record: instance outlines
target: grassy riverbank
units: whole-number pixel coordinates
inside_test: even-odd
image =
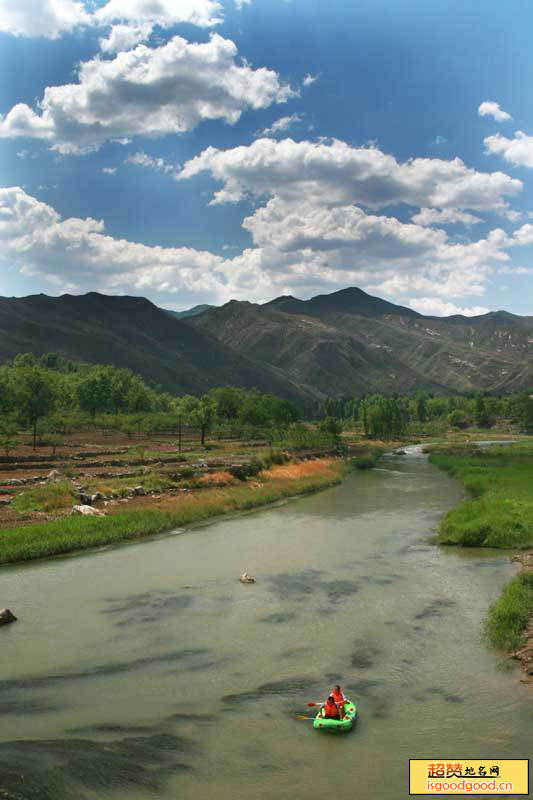
[[[477,448],[443,448],[432,453],[430,460],[462,481],[470,496],[467,500],[445,516],[441,524],[438,539],[441,544],[525,549],[533,545],[533,444],[527,443],[503,447]]]
[[[523,572],[507,584],[495,604],[490,609],[486,624],[486,634],[489,641],[495,648],[507,651],[517,650],[524,643],[524,631],[533,612],[533,572]]]
[[[253,480],[242,482],[235,479],[231,485],[220,488],[206,488],[163,497],[156,503],[152,497],[139,498],[125,511],[119,506],[113,506],[105,516],[64,516],[48,522],[21,527],[4,529],[0,536],[0,564],[19,562],[57,555],[157,534],[179,527],[226,514],[253,509],[289,497],[317,491],[341,482],[343,473],[343,463],[340,459],[327,458],[305,462],[275,466],[262,472]]]
[[[526,549],[533,546],[533,445],[529,443],[519,443],[503,447],[478,448],[474,447],[438,447],[431,455],[430,461],[462,481],[470,496],[466,501],[448,513],[442,521],[438,537],[440,544],[499,548]],[[533,572],[528,570],[515,577],[506,585],[498,599],[489,610],[485,627],[486,639],[497,649],[510,652],[524,645],[524,633],[533,614]]]

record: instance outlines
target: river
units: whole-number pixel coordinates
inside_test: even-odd
[[[0,571],[0,603],[13,609],[20,621],[0,630],[0,791],[0,797],[39,800],[145,800],[149,798],[195,800],[304,800],[327,792],[342,800],[408,798],[408,758],[528,758],[533,737],[532,697],[515,669],[507,667],[481,642],[484,613],[516,569],[503,553],[438,548],[427,541],[442,515],[464,497],[459,483],[432,466],[415,446],[405,457],[387,457],[376,470],[354,473],[339,487],[262,510],[149,541]],[[354,730],[346,736],[328,736],[313,730],[311,721],[295,719],[297,714],[308,715],[306,703],[320,700],[336,681],[359,706],[360,717]],[[258,577],[255,585],[241,585],[237,577],[245,570]]]

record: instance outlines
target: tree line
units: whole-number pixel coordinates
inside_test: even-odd
[[[372,394],[359,397],[327,397],[318,410],[318,418],[335,420],[347,425],[360,425],[366,435],[375,438],[391,438],[432,423],[437,423],[458,429],[474,425],[480,428],[488,428],[497,423],[504,421],[519,425],[524,432],[533,433],[533,390],[495,396],[485,392],[477,392],[461,396],[436,396],[431,393],[419,392],[409,395],[391,395]]]
[[[90,365],[73,362],[52,352],[40,357],[28,353],[18,355],[0,368],[0,446],[6,446],[18,428],[31,429],[34,447],[41,427],[49,434],[61,434],[68,422],[73,427],[88,421],[128,432],[136,425],[140,431],[148,433],[155,429],[189,425],[199,430],[203,445],[207,433],[215,424],[230,427],[287,425],[300,419],[301,412],[294,404],[273,395],[231,387],[216,388],[199,397],[190,395],[174,396],[148,384],[128,369],[104,365]]]

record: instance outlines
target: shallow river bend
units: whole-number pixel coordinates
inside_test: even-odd
[[[462,498],[462,488],[412,447],[407,457],[388,457],[377,470],[351,475],[340,487],[264,510],[162,538],[103,551],[0,571],[0,604],[12,607],[20,621],[1,631],[0,690],[0,788],[19,800],[146,800],[151,797],[171,800],[305,800],[332,791],[338,800],[389,800],[407,797],[408,757],[455,758],[528,757],[533,739],[532,698],[516,671],[505,669],[481,641],[483,615],[515,568],[503,554],[437,548],[426,541],[441,516]],[[343,737],[323,736],[295,717],[338,680],[361,707],[357,729]],[[255,586],[242,586],[236,578],[245,569],[259,578]]]

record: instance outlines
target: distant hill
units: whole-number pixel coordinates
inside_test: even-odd
[[[188,317],[195,316],[211,308],[212,306],[206,304],[202,304],[193,307],[187,310],[182,311],[166,310],[168,314],[169,314],[179,319],[184,319]]]
[[[211,308],[199,315],[187,320],[187,324],[218,337],[220,341],[266,365],[275,366],[293,379],[319,393],[348,394],[378,391],[389,392],[425,389],[442,393],[462,392],[479,389],[501,391],[533,387],[533,317],[518,317],[502,310],[475,317],[428,317],[372,296],[357,288],[349,288],[303,301],[285,295],[263,305],[233,301],[219,308]]]
[[[310,403],[313,393],[305,387],[299,387],[276,369],[257,364],[218,340],[207,331],[196,330],[143,298],[90,293],[82,296],[63,295],[57,299],[40,294],[23,298],[0,298],[0,362],[23,352],[45,353],[54,352],[82,361],[127,367],[165,390],[177,393],[202,393],[216,386],[231,385],[271,392],[304,404]]]
[[[56,352],[76,360],[125,366],[168,391],[199,394],[215,386],[231,385],[268,391],[308,406],[327,395],[348,395],[372,392],[404,392],[424,389],[445,394],[477,390],[504,391],[533,387],[533,319],[499,311],[476,317],[429,317],[369,295],[354,287],[304,301],[284,296],[262,305],[234,300],[221,307],[210,306],[180,319],[143,298],[111,296],[92,293],[81,296],[0,298],[0,361],[22,352]]]

